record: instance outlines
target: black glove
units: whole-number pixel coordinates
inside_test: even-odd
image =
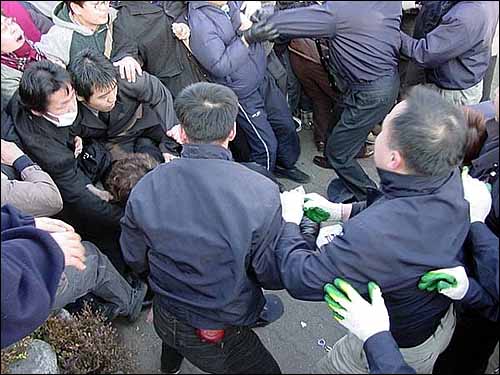
[[[257,23],[261,21],[266,21],[274,12],[274,11],[273,7],[267,6],[256,10],[256,12],[250,17],[250,21],[254,22],[252,23]]]
[[[251,28],[243,32],[242,35],[248,44],[252,44],[261,42],[266,41],[272,41],[276,39],[280,36],[279,32],[275,28],[274,24],[263,21],[258,21],[260,22],[255,23]]]
[[[300,231],[310,250],[316,250],[316,240],[319,233],[320,228],[320,224],[313,221],[308,218],[304,215],[299,227]]]

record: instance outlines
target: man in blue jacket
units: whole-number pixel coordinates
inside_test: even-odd
[[[366,200],[367,188],[376,186],[355,159],[373,127],[382,121],[397,99],[399,88],[398,62],[401,42],[400,33],[402,11],[401,2],[379,1],[365,1],[361,2],[343,1],[327,1],[323,5],[280,11],[268,17],[264,14],[262,21],[272,26],[285,38],[296,38],[307,37],[328,39],[329,55],[328,65],[337,87],[343,98],[343,109],[340,120],[333,129],[325,149],[325,157],[317,156],[313,161],[321,167],[334,169],[340,179],[334,181],[331,189],[337,202],[356,201]]]
[[[239,107],[238,124],[247,138],[252,159],[280,177],[288,178],[299,183],[307,183],[310,178],[295,166],[300,154],[300,144],[286,98],[278,87],[276,82],[267,72],[267,57],[261,41],[272,36],[267,30],[267,26],[257,23],[251,30],[247,30],[251,24],[249,20],[242,21],[240,11],[241,1],[196,1],[189,3],[189,14],[188,19],[191,30],[190,46],[194,55],[202,66],[207,70],[213,81],[231,88],[238,95]]]
[[[426,81],[450,102],[461,105],[477,104],[481,101],[483,80],[490,61],[492,43],[499,16],[499,6],[497,1],[424,1],[423,12],[427,16],[417,22],[416,29],[418,39],[413,38],[401,31],[401,53],[425,69]],[[426,12],[426,8],[437,8],[434,12]],[[445,12],[436,17],[435,12]],[[435,26],[435,17],[438,21]]]
[[[386,119],[375,146],[375,160],[381,180],[381,191],[371,191],[365,204],[343,205],[335,204],[313,195],[305,207],[320,207],[328,211],[333,219],[350,218],[343,227],[343,233],[316,252],[308,250],[298,231],[295,218],[284,227],[276,253],[284,286],[296,299],[319,300],[323,297],[323,286],[337,277],[344,278],[360,291],[364,291],[368,282],[375,281],[384,292],[390,317],[391,331],[407,363],[419,373],[430,373],[437,357],[447,346],[451,338],[455,323],[454,311],[449,300],[445,296],[423,292],[417,286],[421,275],[430,270],[458,266],[469,229],[468,209],[458,168],[464,156],[467,137],[465,121],[461,111],[445,101],[436,93],[428,89],[418,88],[411,92],[408,100],[398,105]],[[366,373],[368,369],[361,342],[349,334],[336,343],[329,355],[319,366],[328,373]],[[282,211],[293,210],[301,217],[304,203],[300,201],[294,203],[284,202]]]
[[[155,328],[163,343],[162,370],[173,373],[178,370],[184,357],[202,370],[211,373],[280,373],[280,367],[251,329],[261,318],[266,300],[261,289],[283,289],[274,254],[283,225],[278,187],[269,179],[233,161],[227,144],[235,137],[235,122],[238,111],[237,97],[229,88],[213,83],[198,83],[185,88],[176,99],[175,106],[181,125],[181,137],[184,145],[181,158],[160,166],[145,176],[132,190],[122,222],[121,246],[126,262],[138,275],[149,275],[149,284],[155,295],[153,306]]]

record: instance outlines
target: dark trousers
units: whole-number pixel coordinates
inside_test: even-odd
[[[310,98],[312,103],[314,124],[313,131],[314,141],[327,143],[329,131],[338,120],[334,110],[338,99],[338,95],[330,85],[328,74],[322,66],[291,52],[290,55],[290,60],[295,73],[299,79],[306,95]]]
[[[299,138],[295,130],[295,126],[285,97],[278,87],[274,79],[266,75],[258,91],[245,98],[240,98],[240,109],[237,120],[239,126],[245,134],[250,148],[252,160],[263,166],[268,170],[273,171],[276,163],[285,168],[293,168],[300,154],[300,147]]]
[[[367,188],[371,187],[375,188],[376,184],[366,174],[355,158],[365,143],[367,137],[376,124],[380,124],[394,105],[399,91],[399,76],[396,72],[395,76],[382,78],[376,81],[365,84],[353,85],[346,90],[341,90],[345,93],[343,97],[343,110],[339,121],[330,135],[325,151],[325,155],[344,185],[354,196],[359,201],[366,200]]]
[[[132,301],[132,295],[133,291],[130,285],[118,272],[107,257],[93,244],[85,241],[81,243],[85,247],[86,267],[83,271],[79,270],[74,267],[66,267],[63,272],[59,286],[56,293],[54,305],[52,307],[52,311],[56,311],[84,296],[89,293],[101,298],[108,303],[112,303],[119,308],[119,314],[125,316],[129,314],[133,308]]]
[[[453,337],[448,347],[438,358],[434,367],[433,374],[444,374],[448,375],[461,374],[483,374],[486,372],[491,355],[492,355],[499,340],[499,323],[490,321],[475,314],[463,315],[459,317]]]
[[[154,327],[162,342],[162,369],[171,370],[179,368],[184,357],[201,370],[210,373],[228,373],[235,374],[239,373],[258,374],[281,374],[280,368],[271,354],[264,346],[256,334],[250,328],[242,327],[233,327],[226,329],[224,340],[217,344],[203,343],[196,334],[195,329],[187,324],[180,321],[154,301],[153,305],[154,311]]]

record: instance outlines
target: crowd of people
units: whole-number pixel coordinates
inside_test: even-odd
[[[134,323],[147,308],[162,342],[161,371],[178,374],[184,358],[208,373],[281,373],[279,364],[253,331],[279,320],[285,310],[280,298],[263,290],[286,290],[295,299],[325,302],[335,320],[350,330],[316,366],[320,373],[484,373],[498,340],[499,304],[499,202],[498,163],[499,99],[492,82],[498,53],[499,2],[479,1],[31,1],[1,1],[1,37],[1,213],[1,348],[7,347],[31,333],[63,307],[76,310],[87,300],[110,321],[121,316]],[[335,176],[325,188],[327,197],[300,189],[285,191],[280,178],[302,185],[311,182],[310,172],[297,167],[302,145],[298,133],[310,112],[317,153],[312,162]],[[380,183],[373,182],[357,160],[373,156]]]

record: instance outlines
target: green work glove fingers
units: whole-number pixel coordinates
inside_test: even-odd
[[[451,275],[447,274],[448,273],[430,271],[423,275],[421,279],[421,282],[426,283],[430,283],[437,282],[441,280],[444,280],[452,284],[456,283],[456,282],[455,278]]]
[[[380,287],[374,282],[369,282],[368,285],[368,289],[370,300],[372,303],[375,295],[374,293],[380,293]]]
[[[332,311],[332,314],[333,318],[339,322],[340,322],[345,319],[342,315],[338,314],[336,311]]]
[[[444,289],[452,288],[456,286],[446,281],[439,281],[437,285],[437,289],[439,293],[440,292]]]
[[[343,308],[345,309],[342,305],[342,303],[346,304],[350,303],[350,301],[344,293],[331,284],[326,284],[324,288],[326,295],[327,296],[338,304]]]
[[[335,286],[347,296],[348,300],[352,302],[362,300],[364,299],[361,296],[349,283],[342,279],[338,278],[334,280],[334,282]]]
[[[430,281],[424,282],[420,281],[418,285],[418,287],[420,290],[433,291],[437,288],[437,282],[438,284],[439,280],[432,280]]]
[[[324,299],[331,310],[333,312],[337,315],[343,319],[344,318],[342,314],[346,311],[341,305],[336,302],[330,297],[327,295],[325,295]]]

